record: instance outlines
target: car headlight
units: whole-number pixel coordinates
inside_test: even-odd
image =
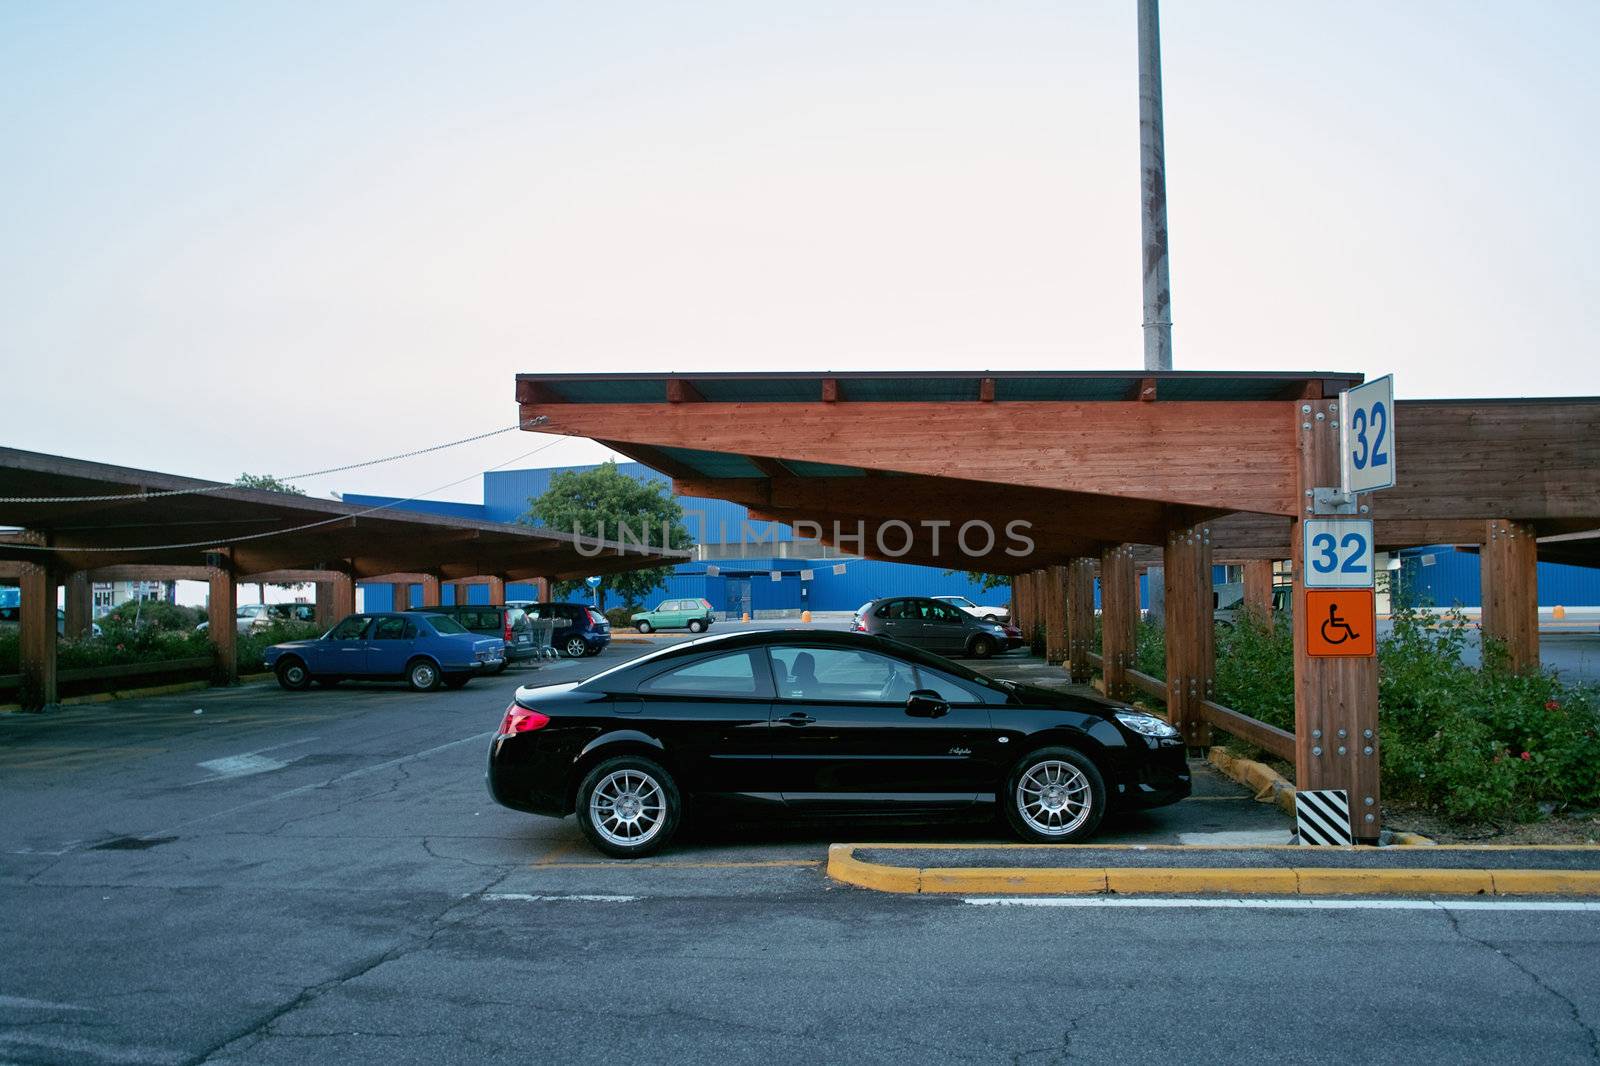
[[[1159,717],[1143,712],[1127,709],[1115,711],[1115,715],[1118,721],[1133,731],[1147,736],[1165,738],[1176,737],[1180,735],[1177,729]]]

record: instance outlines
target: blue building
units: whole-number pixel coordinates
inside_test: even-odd
[[[677,565],[672,575],[646,600],[651,603],[666,597],[700,597],[727,615],[778,616],[802,611],[851,611],[870,599],[890,595],[963,595],[981,603],[1004,603],[1010,594],[1002,588],[986,592],[962,573],[948,573],[942,568],[859,558],[814,540],[797,537],[789,525],[751,519],[746,507],[726,501],[678,497],[693,544],[694,561]],[[406,500],[396,506],[430,513],[498,522],[515,522],[527,515],[531,500],[547,492],[552,478],[561,471],[595,469],[587,466],[484,472],[482,504]],[[366,610],[383,610],[392,607],[391,585],[361,585]],[[617,463],[620,473],[645,481],[659,481],[671,487],[671,478],[640,463]],[[397,503],[394,497],[346,494],[344,501],[366,507]],[[510,585],[506,593],[508,599],[534,599],[533,585]]]

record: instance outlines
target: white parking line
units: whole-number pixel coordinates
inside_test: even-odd
[[[590,902],[613,903],[633,902],[643,898],[638,896],[624,895],[540,895],[517,893],[486,893],[481,898],[486,901],[495,902]]]
[[[1092,897],[977,897],[963,898],[962,902],[973,905],[1072,908],[1150,908],[1159,909],[1182,908],[1317,910],[1343,909],[1360,910],[1458,910],[1580,912],[1600,912],[1600,902],[1516,900],[1466,900],[1366,899],[1134,898],[1096,896]]]

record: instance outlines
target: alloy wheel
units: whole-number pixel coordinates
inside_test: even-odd
[[[1039,762],[1028,769],[1018,781],[1015,798],[1018,812],[1031,829],[1045,836],[1065,836],[1080,828],[1090,815],[1093,804],[1093,793],[1087,777],[1077,766],[1062,760],[1049,759]]]
[[[631,848],[645,844],[660,832],[666,813],[666,797],[661,785],[649,774],[637,769],[622,769],[609,774],[597,784],[590,795],[589,814],[592,826],[600,836],[614,845]]]

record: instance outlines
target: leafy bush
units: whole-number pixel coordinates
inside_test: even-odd
[[[142,602],[129,600],[97,620],[103,632],[110,636],[112,630],[152,629],[179,633],[192,631],[208,617],[206,611],[199,608],[186,607],[162,601],[147,600]]]
[[[238,637],[236,645],[236,659],[238,671],[242,674],[258,673],[266,669],[263,659],[264,650],[271,645],[288,641],[312,639],[320,636],[325,628],[316,623],[276,620],[265,629]]]
[[[1157,678],[1166,678],[1166,668],[1165,629],[1161,626],[1142,619],[1136,624],[1134,668],[1143,673],[1149,674]]]
[[[1241,612],[1233,626],[1217,626],[1215,632],[1215,698],[1217,702],[1272,725],[1292,731],[1294,726],[1293,631],[1287,619],[1274,627],[1254,613]]]
[[[1415,608],[1398,608],[1394,616],[1394,635],[1380,647],[1380,713],[1384,778],[1390,797],[1423,805],[1458,820],[1531,819],[1545,806],[1586,808],[1600,804],[1600,695],[1594,687],[1568,685],[1546,672],[1515,673],[1507,668],[1503,650],[1489,642],[1479,670],[1463,664],[1460,656],[1467,639],[1468,620],[1454,609],[1438,617]]]
[[[613,628],[629,628],[633,626],[632,616],[641,609],[637,607],[622,606],[609,608],[604,611],[605,616]]]

